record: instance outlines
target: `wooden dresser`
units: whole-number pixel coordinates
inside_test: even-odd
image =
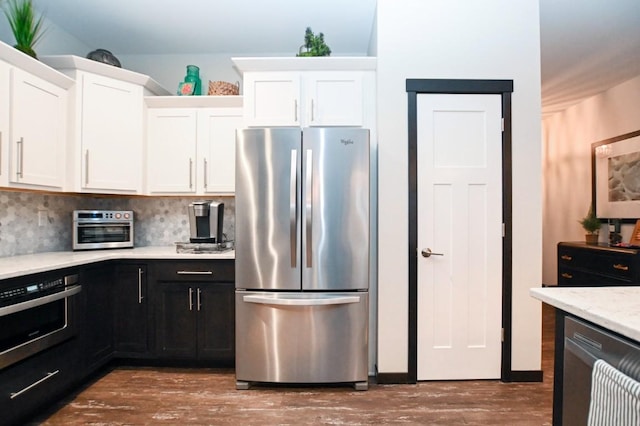
[[[611,247],[607,244],[602,243],[594,245],[578,242],[560,242],[557,249],[558,261],[558,286],[611,286],[640,285],[640,249]]]

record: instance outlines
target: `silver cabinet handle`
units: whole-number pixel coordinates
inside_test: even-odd
[[[89,184],[89,151],[88,148],[85,152],[85,186]]]
[[[143,300],[142,289],[142,275],[144,272],[142,268],[138,268],[138,294],[139,298],[138,303],[141,304]]]
[[[193,298],[192,300],[193,294],[193,289],[191,288],[189,288],[188,296],[189,298],[189,311],[192,311],[193,309]]]
[[[312,248],[313,241],[312,234],[312,220],[313,208],[312,203],[313,199],[312,195],[312,175],[313,159],[312,150],[307,150],[306,169],[306,189],[305,187],[306,195],[305,207],[306,213],[305,223],[306,231],[306,268],[312,268],[312,257],[313,253]]]
[[[189,158],[189,188],[191,189],[193,186],[193,162],[192,158]]]
[[[319,297],[317,298],[287,298],[279,297],[259,296],[247,295],[243,297],[243,301],[249,303],[286,306],[318,306],[333,305],[355,303],[360,303],[360,296]]]
[[[208,186],[207,166],[207,160],[205,157],[203,161],[204,179],[204,188],[206,189]]]
[[[179,275],[211,275],[214,273],[211,271],[195,271],[181,270],[176,272]]]
[[[53,372],[48,372],[44,377],[19,391],[10,393],[10,399],[13,399],[17,397],[35,387],[56,375],[61,371],[57,370]]]
[[[290,246],[291,254],[290,252],[291,267],[296,269],[297,265],[297,220],[297,150],[291,150],[290,188]]]
[[[201,290],[199,287],[197,290],[197,311],[200,311],[201,309]]]
[[[423,257],[428,258],[432,256],[444,256],[444,254],[442,253],[438,253],[432,252],[430,248],[429,248],[421,250],[421,253]]]
[[[297,98],[294,102],[294,122],[298,123],[298,101]]]
[[[23,168],[24,146],[24,140],[22,136],[19,141],[16,142],[16,145],[18,145],[17,156],[18,154],[18,169],[16,173],[16,177],[18,178],[22,178],[23,176]]]
[[[311,121],[313,124],[314,120],[314,99],[311,99]]]

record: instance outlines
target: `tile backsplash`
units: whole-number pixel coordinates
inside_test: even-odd
[[[224,203],[224,232],[229,240],[233,240],[235,233],[235,197],[176,197],[102,196],[12,191],[0,191],[0,257],[54,251],[66,251],[72,248],[72,211],[80,209],[99,209],[134,210],[134,218],[135,246],[161,246],[172,245],[176,242],[186,242],[189,238],[189,229],[187,207],[190,202],[196,200],[214,200]]]

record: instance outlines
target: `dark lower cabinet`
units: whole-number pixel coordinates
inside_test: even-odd
[[[215,361],[222,365],[234,364],[235,356],[235,318],[233,261],[193,262],[182,261],[176,262],[154,264],[155,272],[155,284],[153,284],[156,336],[156,353],[159,357],[178,360]]]
[[[114,285],[115,294],[114,315],[114,339],[116,356],[131,357],[145,356],[149,354],[148,309],[147,268],[146,264],[136,263],[121,263],[116,266]]]
[[[81,283],[83,287],[83,297],[85,304],[84,309],[85,313],[84,320],[81,326],[81,340],[83,344],[84,367],[87,375],[106,364],[113,356],[114,351],[113,326],[114,304],[114,270],[111,264],[101,265],[81,269]]]
[[[640,249],[610,247],[606,244],[589,244],[578,242],[560,242],[557,247],[558,279],[558,286],[611,286],[640,285]]]
[[[83,286],[73,305],[73,316],[78,319],[78,332],[74,337],[22,361],[0,370],[0,425],[23,424],[46,406],[65,396],[71,389],[115,357],[144,359],[154,362],[185,361],[196,365],[219,366],[232,366],[235,360],[235,348],[234,259],[199,261],[151,261],[144,263],[135,261],[103,262],[79,268],[79,283]]]
[[[42,352],[8,368],[0,371],[0,424],[7,425],[21,424],[40,409],[49,404],[63,397],[72,385],[82,378],[78,370],[80,360],[78,348],[78,340],[74,338],[46,351]]]

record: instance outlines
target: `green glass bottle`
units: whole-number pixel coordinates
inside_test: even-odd
[[[194,90],[193,95],[201,95],[202,91],[201,86],[201,80],[199,76],[199,67],[192,65],[187,65],[187,73],[184,80],[186,82],[190,82],[194,83]]]

